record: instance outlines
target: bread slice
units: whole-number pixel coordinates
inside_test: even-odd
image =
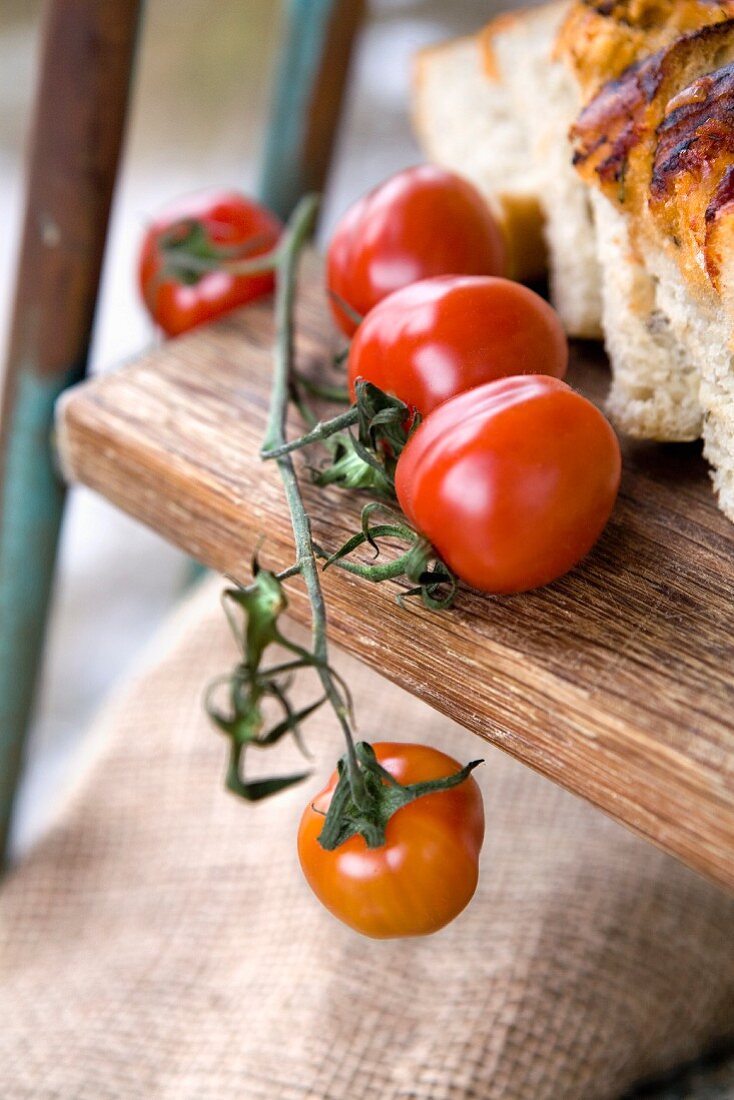
[[[429,160],[461,174],[474,183],[486,197],[504,228],[511,274],[515,278],[529,282],[545,273],[546,261],[538,183],[534,167],[528,157],[523,125],[514,113],[508,90],[495,73],[486,68],[480,36],[456,39],[418,52],[414,61],[412,108],[414,128],[422,148]],[[516,33],[522,36],[522,22],[520,18]]]
[[[515,116],[523,122],[526,135],[525,145],[534,164],[545,217],[545,233],[549,256],[550,295],[569,335],[596,339],[601,336],[601,289],[591,208],[587,189],[572,168],[568,131],[581,106],[580,94],[571,72],[554,57],[556,39],[571,8],[571,4],[561,1],[522,13],[522,35],[514,31],[517,21],[509,22],[500,18],[486,28],[482,36],[486,64],[495,66],[509,92]]]
[[[693,440],[701,435],[702,415],[699,400],[700,375],[691,353],[675,327],[661,298],[660,281],[630,236],[629,205],[634,189],[627,188],[627,201],[616,205],[616,194],[592,197],[602,278],[603,326],[613,371],[613,383],[607,407],[619,426],[633,436],[660,440]],[[669,44],[687,41],[681,32],[724,20],[726,5],[692,0],[617,0],[600,9],[575,3],[558,39],[557,50],[575,74],[583,96],[598,92],[572,131],[578,147],[580,133],[585,135],[577,161],[583,178],[593,185],[600,182],[584,165],[590,155],[596,164],[612,154],[610,135],[623,142],[644,123],[651,134],[661,115],[665,97],[657,95],[654,108],[643,93],[643,82],[650,95],[656,82],[675,86],[684,65],[708,68],[712,62],[703,56],[702,39],[691,47],[669,48]],[[612,193],[621,181],[610,179]],[[624,168],[628,186],[630,166]],[[620,75],[620,63],[627,66]]]
[[[623,424],[636,394],[644,406],[638,427],[648,421],[649,434],[658,438],[686,438],[684,427],[689,424],[691,439],[703,430],[705,453],[714,468],[713,476],[722,509],[734,520],[734,280],[729,259],[734,241],[734,25],[733,18],[691,32],[625,72],[619,80],[602,88],[584,111],[574,127],[577,168],[598,191],[596,206],[608,223],[617,225],[630,257],[652,289],[645,300],[627,295],[638,322],[654,332],[656,319],[664,321],[664,337],[654,348],[656,355],[638,355],[629,340],[610,348],[615,376],[613,404]],[[611,340],[621,333],[620,315],[605,318]],[[673,339],[675,357],[665,370],[665,350]],[[607,268],[615,261],[610,250]],[[624,294],[616,305],[624,307]]]
[[[626,217],[599,192],[591,192],[591,198],[596,230],[598,254],[602,270],[602,312],[606,349],[612,365],[612,384],[607,399],[607,411],[619,429],[634,437],[662,441],[690,441],[700,437],[702,420],[699,398],[699,372],[673,329],[669,316],[659,299],[657,283],[633,249]]]
[[[657,129],[649,197],[649,219],[641,228],[650,267],[664,280],[664,300],[672,324],[699,369],[701,378],[699,397],[703,418],[704,454],[712,466],[712,476],[722,510],[734,521],[734,259],[734,126],[734,18],[726,26],[726,40],[713,59],[719,67],[695,79],[668,101],[662,122]]]

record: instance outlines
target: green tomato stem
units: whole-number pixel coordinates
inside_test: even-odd
[[[266,460],[275,459],[291,453],[313,443],[325,440],[334,434],[357,423],[359,416],[358,409],[354,406],[347,411],[327,420],[319,422],[312,430],[296,439],[271,448],[263,447],[260,453],[261,457]]]
[[[167,278],[185,282],[196,282],[204,275],[213,271],[225,271],[232,276],[257,275],[274,271],[277,267],[281,253],[281,240],[265,253],[255,254],[258,250],[268,246],[272,241],[272,234],[262,234],[238,245],[228,246],[213,243],[202,223],[193,218],[178,223],[161,237],[159,246],[163,260],[162,270]]]
[[[214,271],[223,271],[232,276],[253,276],[263,274],[277,270],[281,257],[280,246],[272,251],[249,260],[235,261],[226,261],[216,258],[209,259],[190,256],[173,259],[169,256],[166,261],[166,274],[168,278],[192,276],[201,276]]]
[[[326,606],[320,582],[316,553],[312,539],[310,523],[290,453],[282,450],[276,460],[280,471],[289,508],[296,547],[297,562],[306,587],[311,608],[312,642],[315,666],[326,696],[340,724],[347,745],[347,762],[352,797],[358,806],[366,802],[364,784],[356,754],[347,705],[329,668]],[[274,367],[268,423],[262,449],[263,454],[287,447],[286,428],[291,374],[294,360],[294,316],[298,260],[313,227],[318,207],[318,196],[308,195],[302,199],[278,248],[275,308],[276,336]]]
[[[291,578],[300,574],[301,570],[299,564],[296,563],[281,571],[275,575],[277,580],[282,582],[283,581]]]

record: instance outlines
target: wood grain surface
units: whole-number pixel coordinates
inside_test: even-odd
[[[609,528],[590,556],[574,573],[542,591],[495,599],[463,589],[451,611],[432,614],[416,603],[403,609],[395,603],[396,584],[373,586],[333,569],[324,574],[332,639],[439,710],[601,808],[695,868],[732,887],[734,883],[734,529],[717,510],[698,447],[627,444],[621,497]],[[265,422],[272,327],[269,306],[260,305],[164,346],[114,375],[85,383],[65,394],[58,411],[58,444],[66,478],[88,485],[208,565],[246,581],[252,552],[263,534],[262,561],[273,569],[292,561],[292,538],[277,469],[256,457]],[[299,322],[299,353],[302,369],[315,372],[332,339],[324,310],[319,266],[311,259],[304,272]],[[354,528],[362,499],[307,487],[317,542],[335,549]],[[593,346],[576,346],[569,380],[598,400],[606,388],[605,360]],[[298,620],[307,618],[307,605],[299,582],[290,583],[291,607]],[[370,715],[364,714],[359,732],[371,739],[401,732],[370,729]]]

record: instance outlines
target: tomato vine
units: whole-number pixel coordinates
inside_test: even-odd
[[[346,751],[340,765],[340,787],[327,813],[319,843],[330,850],[358,832],[372,848],[385,842],[385,826],[393,812],[421,795],[450,789],[463,781],[479,761],[428,785],[405,787],[381,773],[368,744],[355,740],[352,699],[347,685],[330,663],[327,630],[327,609],[321,584],[319,559],[379,581],[405,573],[433,607],[441,604],[434,594],[449,578],[425,540],[403,522],[369,526],[375,504],[365,506],[361,532],[333,555],[327,555],[315,545],[292,453],[306,442],[331,441],[335,467],[344,469],[346,454],[353,456],[352,469],[361,471],[361,480],[345,478],[345,484],[373,488],[394,499],[393,471],[399,450],[410,432],[408,407],[371,386],[365,389],[356,407],[333,419],[327,427],[316,425],[308,438],[290,444],[286,437],[288,408],[300,381],[294,367],[294,313],[298,262],[317,215],[318,197],[311,195],[301,200],[277,247],[265,257],[237,262],[238,275],[273,270],[276,276],[275,325],[276,333],[270,405],[262,456],[278,464],[290,513],[296,552],[295,565],[277,575],[255,564],[252,585],[225,590],[225,607],[243,656],[231,674],[214,683],[207,696],[207,709],[215,725],[231,739],[227,784],[230,790],[251,801],[265,797],[304,779],[308,772],[255,780],[245,778],[246,749],[268,747],[290,733],[302,750],[301,723],[326,703],[332,708],[344,735]],[[311,609],[311,649],[300,646],[283,635],[278,622],[288,606],[283,581],[296,576],[303,578]],[[410,543],[408,550],[391,566],[364,566],[343,561],[346,554],[365,541],[375,547],[379,535],[402,538]],[[322,695],[302,709],[293,709],[282,676],[311,667],[320,682]],[[292,658],[269,667],[264,664],[265,651],[274,643],[285,649]],[[284,716],[266,731],[263,704],[274,699]],[[215,696],[224,684],[228,689],[228,710],[216,706]],[[350,435],[353,424],[360,428],[357,437]],[[177,263],[186,265],[179,248]],[[242,622],[231,613],[234,608],[242,615]],[[347,433],[334,443],[335,433]]]

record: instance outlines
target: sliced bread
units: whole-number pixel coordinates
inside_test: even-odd
[[[635,399],[642,405],[639,421],[631,426],[636,433],[655,438],[696,438],[702,431],[722,509],[734,519],[734,313],[730,254],[734,239],[733,205],[728,173],[734,163],[734,67],[734,20],[726,20],[685,35],[602,88],[573,127],[578,171],[597,189],[596,205],[603,221],[617,226],[631,265],[644,274],[650,294],[621,296],[605,318],[614,374],[612,409],[627,427]],[[658,339],[641,351],[632,341],[622,338],[625,308]],[[616,253],[607,247],[605,268],[611,273]],[[605,274],[605,289],[611,284],[611,274]],[[666,348],[673,352],[666,365]]]
[[[575,337],[599,338],[601,334],[601,289],[591,208],[587,189],[572,168],[568,131],[581,106],[579,90],[569,70],[554,57],[555,43],[571,5],[563,1],[523,12],[522,17],[494,20],[482,34],[486,64],[495,67],[510,95],[514,114],[524,127],[526,156],[534,164],[545,218],[545,233],[549,257],[550,295],[568,333]],[[516,29],[519,23],[522,27],[521,35]]]

